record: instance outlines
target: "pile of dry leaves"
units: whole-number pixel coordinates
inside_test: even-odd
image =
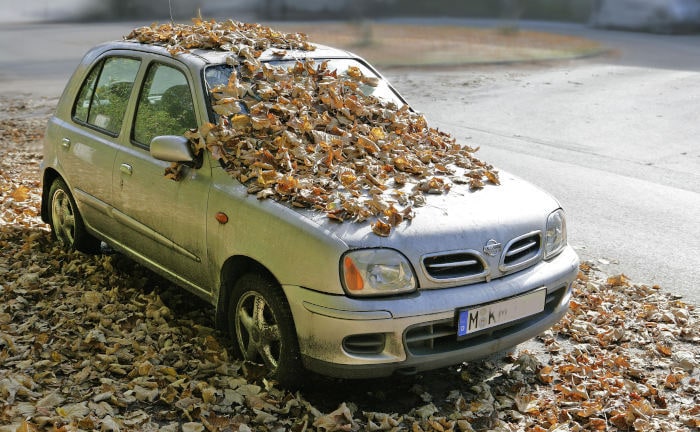
[[[29,226],[36,224],[38,204],[40,198],[39,180],[36,172],[41,156],[40,142],[43,137],[47,119],[45,103],[0,97],[0,153],[2,157],[0,161],[0,228],[6,225]]]
[[[297,33],[285,33],[257,23],[245,23],[229,20],[221,22],[203,20],[199,18],[195,18],[192,25],[172,23],[135,28],[125,39],[147,44],[155,44],[165,46],[171,54],[175,55],[194,49],[208,49],[228,51],[238,54],[245,52],[258,53],[271,48],[286,50],[313,50],[314,48],[307,40],[305,35]]]
[[[299,393],[290,393],[265,380],[259,368],[230,359],[226,340],[212,328],[212,310],[119,255],[90,256],[58,250],[37,215],[40,203],[38,168],[40,143],[34,140],[35,132],[29,127],[24,137],[0,140],[0,231],[0,432],[101,430],[106,431],[336,431],[383,430],[442,431],[496,430],[503,431],[570,431],[589,430],[686,431],[700,428],[700,311],[659,288],[633,283],[623,276],[606,278],[585,264],[575,285],[571,310],[564,320],[522,351],[503,360],[478,362],[410,377],[354,382],[314,378],[310,387]],[[26,118],[15,117],[12,124],[25,124]]]
[[[297,61],[291,66],[275,66],[258,60],[264,49],[275,49],[275,56],[283,57],[286,49],[309,50],[313,48],[301,34],[283,34],[263,26],[238,23],[195,20],[193,25],[164,25],[139,28],[127,36],[127,40],[166,46],[174,54],[197,48],[222,50],[232,52],[227,62],[236,68],[227,83],[211,89],[214,111],[219,115],[217,124],[207,123],[186,135],[193,143],[197,154],[206,149],[225,164],[229,172],[259,197],[288,202],[295,206],[320,210],[333,220],[361,222],[373,218],[372,231],[381,236],[389,236],[392,227],[413,216],[413,208],[425,204],[425,194],[446,194],[454,184],[468,184],[471,190],[483,188],[485,182],[499,185],[498,174],[491,166],[474,157],[475,149],[458,144],[453,137],[429,126],[424,117],[403,106],[365,94],[362,86],[377,87],[378,77],[364,75],[359,67],[352,66],[341,73],[329,67],[327,62]],[[179,166],[175,165],[167,174],[175,179],[179,178]]]

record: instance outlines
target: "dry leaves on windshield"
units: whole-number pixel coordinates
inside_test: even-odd
[[[377,87],[378,78],[364,75],[358,67],[351,66],[347,71],[338,71],[329,67],[327,62],[297,61],[291,66],[274,66],[257,60],[265,48],[308,50],[314,48],[300,35],[283,35],[263,26],[229,22],[222,24],[197,20],[193,26],[173,25],[154,26],[135,30],[126,38],[144,43],[164,44],[174,53],[193,48],[208,48],[232,51],[228,61],[235,69],[227,84],[211,88],[213,107],[218,116],[217,124],[205,123],[198,130],[185,134],[194,144],[196,153],[206,150],[223,162],[231,175],[248,186],[248,192],[261,199],[268,198],[289,203],[293,206],[321,211],[333,220],[361,222],[372,219],[371,230],[379,236],[388,236],[394,227],[414,216],[413,208],[425,205],[426,195],[447,193],[456,185],[463,184],[474,190],[483,188],[486,183],[499,184],[498,174],[492,167],[473,156],[477,149],[458,144],[453,137],[428,125],[425,118],[409,109],[367,95],[363,89]],[[180,168],[176,165],[166,174],[175,179],[179,178]]]
[[[389,235],[391,227],[413,217],[413,208],[424,204],[426,195],[448,193],[454,183],[467,183],[476,188],[483,187],[482,178],[496,184],[497,178],[492,167],[473,157],[474,149],[457,144],[452,137],[428,126],[424,118],[404,106],[400,108],[364,94],[361,90],[365,78],[359,71],[341,76],[324,63],[298,62],[289,68],[271,67],[247,59],[252,76],[265,75],[266,96],[259,97],[262,84],[232,75],[227,85],[212,89],[215,110],[221,114],[218,124],[205,124],[195,133],[186,134],[201,148],[206,148],[217,158],[223,161],[230,172],[260,198],[273,198],[295,206],[323,211],[329,218],[339,221],[349,220],[358,222],[373,219],[372,231],[381,236]],[[241,103],[245,106],[245,114],[240,112]]]

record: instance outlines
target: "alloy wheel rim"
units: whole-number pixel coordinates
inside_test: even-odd
[[[281,333],[273,311],[263,296],[256,292],[247,292],[242,296],[237,305],[235,329],[239,346],[245,360],[264,363],[267,368],[273,371],[277,369],[281,354]]]
[[[72,204],[68,195],[64,190],[59,189],[54,192],[52,199],[52,222],[56,238],[63,244],[67,246],[73,246],[75,239],[75,232],[76,224],[75,213]]]

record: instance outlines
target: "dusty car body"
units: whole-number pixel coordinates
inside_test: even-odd
[[[245,185],[233,179],[210,153],[194,161],[181,131],[217,119],[210,106],[207,71],[227,62],[225,53],[201,50],[173,55],[161,47],[130,42],[112,42],[95,47],[86,54],[67,86],[48,126],[44,148],[42,217],[51,225],[58,240],[70,247],[88,251],[97,250],[100,240],[215,305],[218,325],[230,331],[243,358],[266,363],[281,381],[292,382],[302,367],[331,376],[352,378],[385,376],[453,365],[502,351],[539,334],[561,319],[567,311],[579,259],[566,240],[565,218],[558,202],[547,193],[509,174],[501,173],[500,184],[474,193],[456,188],[448,194],[433,196],[412,221],[401,225],[388,237],[373,235],[368,224],[336,223],[315,210],[301,209],[248,194]],[[261,61],[307,58],[352,60],[378,76],[398,101],[400,97],[368,64],[348,52],[319,46],[314,52],[262,53]],[[188,163],[180,182],[167,179],[162,174],[172,161]],[[356,291],[353,282],[366,287],[365,293]],[[155,84],[160,78],[173,86]],[[148,110],[162,107],[163,115]]]

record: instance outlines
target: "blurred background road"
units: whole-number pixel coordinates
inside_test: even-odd
[[[481,157],[546,189],[559,198],[568,213],[570,242],[577,247],[581,258],[592,260],[609,273],[623,272],[637,281],[656,284],[700,303],[700,257],[700,40],[698,36],[670,36],[597,30],[582,26],[530,23],[538,29],[578,35],[599,41],[612,50],[611,54],[585,60],[539,64],[501,65],[476,69],[391,72],[390,78],[416,108],[428,114],[431,123],[456,135],[459,140],[481,148]]]
[[[425,113],[432,124],[455,135],[461,143],[481,147],[480,157],[555,194],[569,214],[569,238],[583,259],[591,260],[610,274],[623,272],[635,281],[659,285],[700,305],[700,144],[700,35],[690,33],[675,35],[608,30],[587,25],[594,7],[606,7],[606,2],[579,0],[564,2],[513,0],[497,2],[499,9],[481,11],[475,20],[449,10],[467,2],[435,2],[434,8],[445,8],[450,19],[408,8],[400,19],[385,12],[395,0],[346,2],[300,1],[306,10],[293,9],[286,1],[236,2],[237,9],[227,10],[225,2],[173,0],[174,18],[185,21],[199,5],[207,16],[263,21],[290,31],[316,29],[314,41],[337,40],[341,26],[353,25],[360,34],[350,45],[379,67],[416,109]],[[21,4],[0,0],[0,96],[42,98],[54,105],[66,81],[87,49],[98,42],[121,38],[134,27],[149,24],[154,16],[162,21],[170,18],[167,2],[115,2],[131,9],[113,13],[92,9],[91,2],[61,0]],[[401,51],[409,61],[402,68],[382,66],[385,56],[376,56],[378,47],[386,49],[390,38],[383,31],[410,27],[422,40],[435,40],[438,47],[449,47],[456,38],[466,44],[450,55],[464,65],[425,64],[425,56],[413,54],[410,37]],[[480,55],[491,51],[514,56],[540,40],[544,33],[552,49],[527,61],[495,58],[492,65]],[[546,61],[553,52],[573,53],[566,35],[593,43],[597,55],[580,59]],[[343,10],[329,7],[357,4],[345,14],[354,20],[313,22],[303,18],[337,17]],[[641,24],[638,28],[666,33],[670,30]],[[541,21],[548,6],[553,19],[569,21]],[[605,16],[608,26],[615,12],[608,9]],[[369,13],[372,5],[376,6],[378,18]],[[147,4],[159,10],[138,10]],[[684,24],[680,29],[684,32],[695,29]],[[512,37],[512,44],[502,42],[505,36]],[[86,17],[103,21],[83,21]]]

